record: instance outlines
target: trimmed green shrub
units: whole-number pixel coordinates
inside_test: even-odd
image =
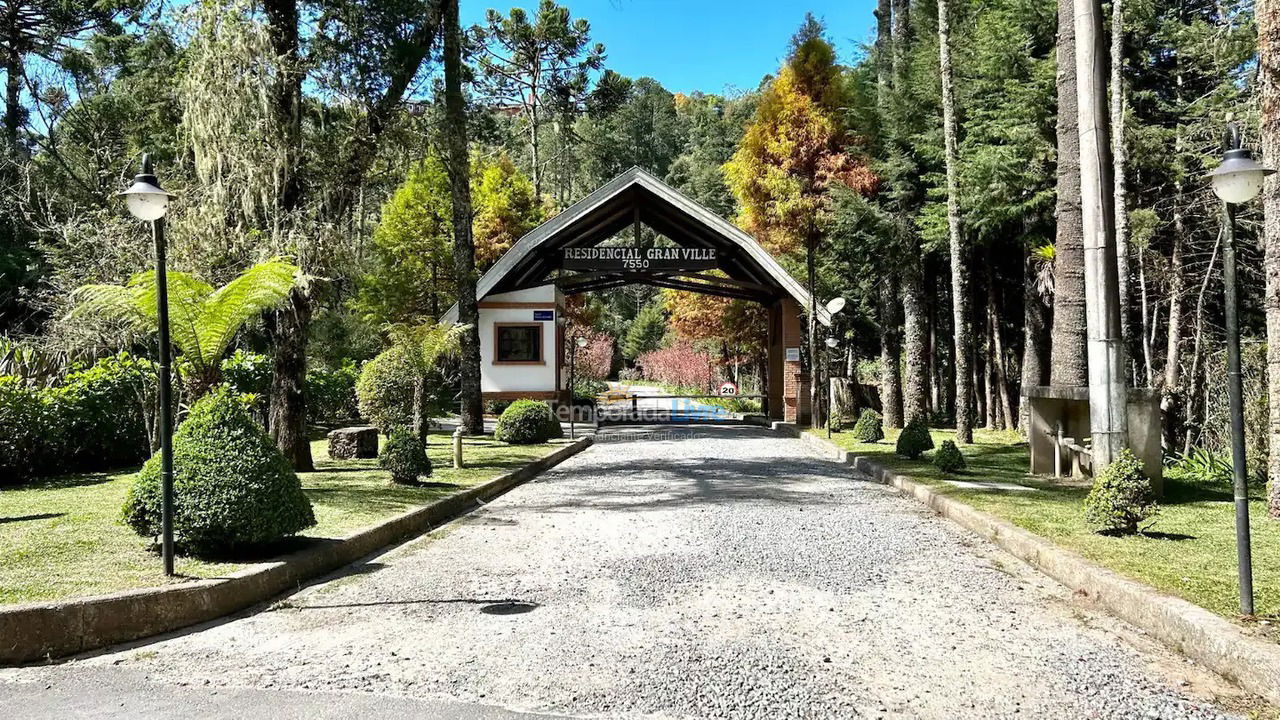
[[[498,440],[513,444],[532,444],[544,442],[549,439],[561,437],[563,432],[546,402],[534,400],[524,399],[512,403],[500,416],[495,429],[494,437]]]
[[[1119,457],[1095,478],[1092,489],[1085,500],[1085,521],[1097,531],[1124,534],[1132,534],[1138,531],[1139,524],[1155,515],[1159,511],[1152,485],[1143,473],[1141,464],[1128,448],[1121,450]]]
[[[393,482],[404,484],[414,484],[419,477],[432,475],[432,466],[423,441],[412,432],[405,430],[397,430],[392,433],[380,451],[378,458],[380,467],[389,471]]]
[[[949,440],[944,440],[939,447],[933,454],[933,464],[939,469],[945,472],[954,472],[964,469],[966,465],[963,455],[953,441]]]
[[[410,427],[412,423],[413,400],[415,371],[411,362],[402,349],[393,346],[363,365],[356,386],[356,392],[360,416],[389,436],[393,430]]]
[[[868,408],[863,410],[852,430],[852,434],[857,442],[870,443],[877,442],[885,437],[882,424],[882,418],[880,414]]]
[[[315,524],[314,511],[288,461],[247,412],[241,398],[224,388],[217,388],[194,404],[185,422],[179,426],[173,440],[174,466],[174,523],[175,543],[182,552],[199,556],[224,555],[243,548],[268,543],[293,535]],[[123,510],[124,521],[140,535],[153,536],[160,532],[161,515],[160,458],[158,453],[147,461],[129,490]]]
[[[915,421],[906,425],[898,437],[896,447],[896,454],[911,459],[918,459],[923,452],[932,449],[934,445],[927,426],[923,422]]]

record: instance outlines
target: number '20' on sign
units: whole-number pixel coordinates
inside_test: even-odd
[[[726,381],[719,387],[719,394],[722,396],[736,396],[739,392],[738,387],[736,384],[730,381]]]

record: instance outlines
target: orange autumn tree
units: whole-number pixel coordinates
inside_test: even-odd
[[[847,106],[847,89],[832,46],[823,36],[823,26],[810,15],[792,41],[791,53],[777,76],[763,92],[755,114],[735,154],[724,167],[728,183],[741,208],[737,222],[775,254],[795,256],[809,244],[817,244],[829,214],[827,190],[839,183],[864,194],[873,191],[877,181],[863,157],[848,152],[859,143],[842,121],[842,107]]]
[[[487,269],[521,237],[541,223],[547,216],[547,210],[537,196],[532,181],[517,168],[504,151],[493,160],[476,163],[472,170],[473,204],[475,212],[474,233],[477,268],[480,273]]]

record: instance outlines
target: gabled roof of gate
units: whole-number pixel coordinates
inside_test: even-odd
[[[483,300],[486,296],[546,284],[553,271],[559,268],[559,255],[562,248],[592,246],[610,238],[639,220],[680,246],[717,249],[718,266],[728,277],[724,291],[715,293],[767,302],[790,296],[802,307],[809,305],[808,293],[755,238],[639,167],[630,168],[522,237],[478,280],[477,298]],[[594,283],[581,282],[565,289],[568,294],[635,282],[654,284],[665,287],[697,287],[701,284],[663,285],[664,277],[653,283],[653,273],[594,273],[603,277]],[[457,322],[457,304],[441,318],[447,322]],[[830,316],[820,304],[817,309],[820,322],[830,325]],[[687,276],[691,273],[665,273]]]

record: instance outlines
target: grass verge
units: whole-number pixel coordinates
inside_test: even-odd
[[[295,548],[306,539],[339,538],[364,527],[506,473],[552,452],[564,443],[517,446],[496,442],[490,436],[465,438],[464,456],[469,466],[458,471],[452,468],[450,433],[432,433],[428,446],[435,474],[422,486],[393,485],[375,460],[330,461],[325,440],[311,443],[317,471],[298,474],[318,522],[301,536],[240,562],[217,562],[179,557],[176,566],[179,578],[164,577],[158,556],[146,548],[147,542],[120,522],[120,512],[135,471],[63,476],[0,491],[0,604],[57,600],[129,589],[164,585],[190,578],[221,577]]]
[[[832,440],[842,448],[909,475],[943,493],[1063,546],[1098,564],[1196,604],[1228,618],[1239,619],[1233,496],[1230,486],[1201,483],[1166,470],[1163,499],[1155,522],[1144,534],[1126,537],[1103,536],[1093,532],[1083,520],[1083,502],[1089,486],[1028,474],[1028,447],[1015,432],[975,431],[975,443],[961,448],[968,467],[963,471],[945,474],[931,464],[932,451],[915,462],[895,455],[894,446],[898,431],[889,429],[887,438],[877,443],[859,443],[847,432],[833,434]],[[1256,613],[1273,639],[1280,614],[1280,521],[1268,519],[1260,485],[1250,491]],[[959,487],[947,481],[1014,484],[1031,490]],[[933,430],[935,446],[955,435],[949,431]]]

